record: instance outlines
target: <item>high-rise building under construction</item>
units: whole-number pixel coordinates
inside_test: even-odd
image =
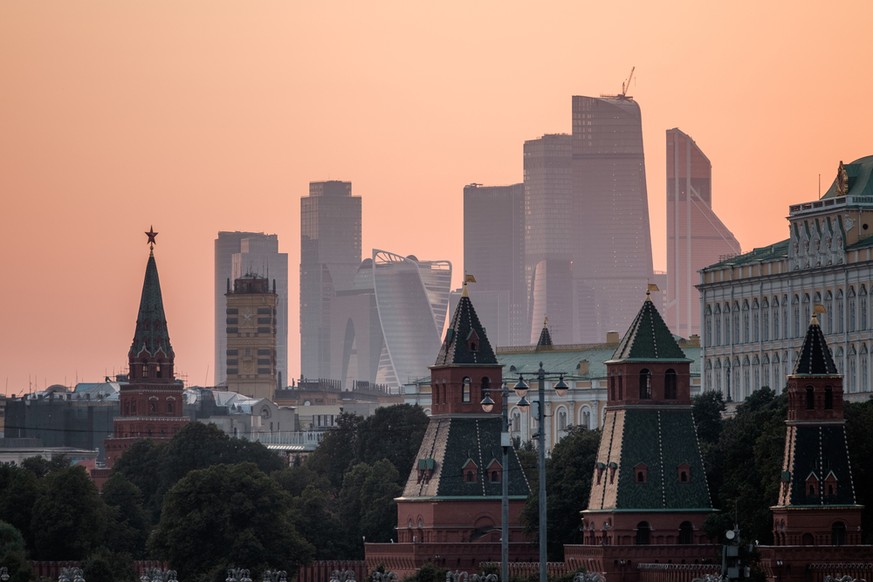
[[[532,334],[539,333],[544,318],[548,316],[555,343],[581,343],[603,341],[608,331],[622,331],[626,329],[652,276],[652,257],[640,108],[633,98],[623,95],[599,98],[576,96],[572,97],[572,135],[548,135],[525,143],[524,162],[526,229],[526,266]]]

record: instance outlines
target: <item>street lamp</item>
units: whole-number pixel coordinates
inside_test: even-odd
[[[501,387],[502,409],[501,440],[502,458],[501,495],[501,582],[508,582],[509,578],[508,572],[509,538],[509,450],[511,446],[511,440],[509,431],[508,410],[508,389],[505,382]],[[489,414],[492,410],[495,404],[487,391],[481,403],[483,411]]]
[[[243,568],[229,568],[227,571],[227,575],[226,582],[252,582],[250,575],[250,570]]]
[[[547,375],[559,375],[559,381],[554,387],[557,396],[562,397],[566,395],[569,388],[563,378],[563,373],[545,371],[540,361],[536,376],[538,383],[538,401],[537,412],[538,432],[537,436],[538,448],[538,490],[539,520],[539,582],[547,582],[547,558],[546,547],[547,541],[546,528],[547,524],[546,501],[545,446],[545,414],[544,410],[545,398],[545,381]],[[521,407],[530,406],[525,397],[529,389],[528,385],[524,381],[523,375],[519,373],[519,380],[514,389],[521,399],[517,405]]]

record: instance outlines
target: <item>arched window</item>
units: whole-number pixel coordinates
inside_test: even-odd
[[[772,307],[773,327],[772,325],[773,333],[773,339],[779,339],[781,334],[780,321],[780,307],[778,297],[774,297]]]
[[[824,400],[824,408],[827,410],[833,410],[833,390],[831,386],[827,386],[825,389]]]
[[[752,309],[751,340],[753,343],[759,341],[760,333],[760,326],[761,328],[759,313],[759,305],[757,299],[754,299],[752,305]]]
[[[733,342],[735,344],[740,344],[743,340],[740,334],[740,308],[739,303],[735,301],[733,305],[732,312],[733,330],[732,328]]]
[[[562,407],[558,410],[557,419],[557,431],[564,431],[567,427],[567,413],[566,408]]]
[[[859,385],[862,387],[868,387],[869,376],[868,372],[869,368],[868,359],[868,351],[866,343],[863,343],[859,352],[860,369],[859,378]]]
[[[666,371],[665,376],[665,382],[664,395],[665,399],[672,400],[677,398],[677,376],[675,370],[671,368]]]
[[[765,296],[762,301],[761,306],[762,325],[761,326],[761,339],[767,342],[770,338],[771,314],[768,300]]]
[[[801,328],[800,317],[800,302],[799,295],[795,294],[792,300],[792,313],[794,325],[793,328],[793,337],[799,337]]]
[[[789,316],[788,318],[789,309],[788,296],[784,294],[781,302],[782,308],[782,339],[789,338]]]
[[[521,424],[521,413],[517,410],[513,410],[511,417],[511,431],[516,433],[520,432]]]
[[[690,521],[685,521],[680,524],[679,529],[678,544],[693,544],[693,527]]]
[[[811,303],[811,299],[809,293],[805,293],[803,297],[803,303],[802,307],[803,311],[803,317],[802,317],[800,330],[797,335],[798,337],[802,335],[802,332],[808,324],[811,318],[812,312]]]
[[[801,544],[805,546],[814,546],[815,544],[814,537],[811,533],[807,532],[802,535]]]
[[[857,306],[856,296],[854,287],[850,287],[848,294],[848,331],[852,332],[856,331],[857,325],[857,320],[856,316]]]
[[[749,304],[747,300],[744,300],[742,308],[742,336],[738,335],[735,341],[738,343],[748,343],[751,337],[750,332],[750,321]]]
[[[724,307],[724,338],[723,345],[731,345],[731,311],[730,306],[727,302]]]
[[[636,534],[636,539],[635,541],[636,545],[649,545],[651,537],[651,529],[649,523],[645,521],[637,523]]]
[[[710,305],[706,305],[705,309],[704,318],[704,339],[705,345],[709,346],[713,346],[712,329],[712,310]]]
[[[580,423],[579,421],[580,426],[586,429],[591,429],[591,413],[590,409],[586,406],[581,409],[580,419]]]
[[[805,402],[807,410],[812,410],[815,408],[814,397],[814,390],[812,386],[807,386],[805,393]]]
[[[721,345],[722,341],[722,322],[721,309],[718,303],[715,307],[713,316],[715,329],[714,330],[714,335],[712,340],[711,345],[716,346]]]
[[[643,368],[639,374],[639,400],[651,399],[651,374],[649,369]]]
[[[490,391],[490,378],[486,376],[481,378],[480,388],[481,388],[480,396],[484,397],[484,395]]]
[[[833,523],[832,528],[831,544],[835,546],[840,546],[846,544],[846,527],[845,523],[839,521]]]
[[[859,296],[858,300],[859,304],[859,330],[866,330],[868,327],[868,299],[866,285],[861,285],[859,292]]]
[[[462,383],[462,401],[466,403],[471,402],[471,379],[468,377],[464,377]]]
[[[842,289],[838,289],[836,299],[836,333],[843,333],[845,328],[844,323],[845,319],[844,314],[844,293]]]

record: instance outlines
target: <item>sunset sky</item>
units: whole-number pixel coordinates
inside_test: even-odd
[[[0,385],[8,395],[52,384],[102,380],[105,374],[125,372],[148,251],[144,233],[152,224],[159,233],[155,249],[177,370],[191,385],[213,383],[213,242],[219,229],[275,232],[290,263],[289,373],[299,375],[298,303],[299,199],[315,180],[350,180],[363,201],[363,253],[375,247],[429,259],[451,259],[458,284],[462,273],[462,189],[467,183],[507,184],[521,181],[523,140],[571,130],[571,96],[617,93],[632,67],[637,67],[629,92],[642,108],[655,267],[665,269],[665,129],[678,127],[693,137],[713,163],[713,207],[747,250],[786,238],[788,204],[814,199],[830,185],[839,163],[873,153],[873,106],[870,102],[873,2],[832,3],[762,2],[603,2],[245,0],[54,1],[4,0],[0,4],[0,344]]]

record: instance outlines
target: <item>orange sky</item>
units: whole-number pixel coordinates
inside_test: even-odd
[[[618,92],[633,65],[636,69],[630,92],[642,107],[655,266],[665,269],[664,131],[675,126],[690,134],[713,162],[713,206],[747,251],[787,237],[787,204],[817,198],[819,173],[826,190],[839,163],[873,153],[870,59],[873,40],[867,32],[873,6],[865,1],[799,11],[797,2],[558,2],[470,1],[421,2],[256,0],[42,1],[0,1],[0,316],[0,387],[12,394],[58,382],[93,381],[125,369],[148,251],[143,233],[152,223],[160,233],[156,252],[177,368],[194,385],[213,381],[213,241],[219,229],[277,232],[291,271],[290,374],[298,375],[297,277],[299,260],[299,200],[311,180],[350,179],[364,206],[363,253],[374,246],[427,259],[449,259],[462,272],[462,187],[466,183],[503,184],[522,181],[522,142],[547,133],[570,132],[570,96]]]

